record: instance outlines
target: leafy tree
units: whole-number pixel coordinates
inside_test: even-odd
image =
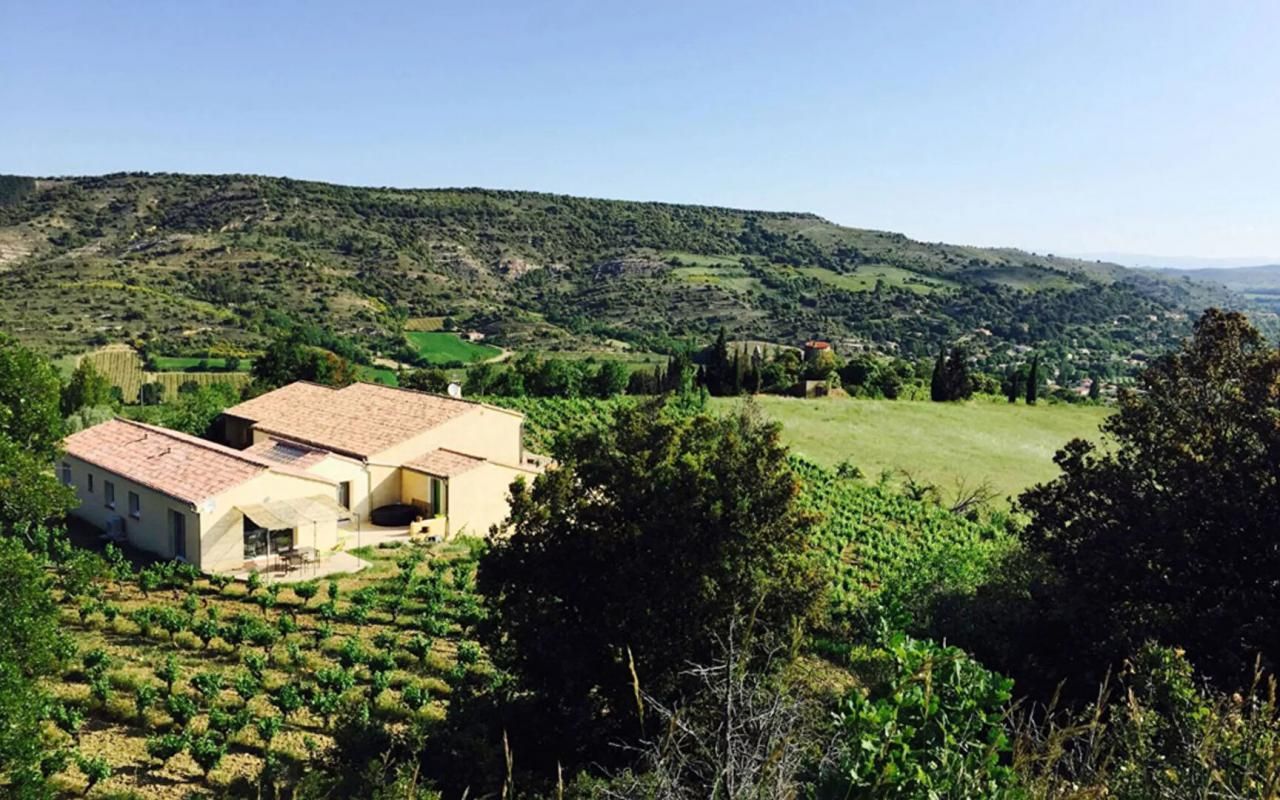
[[[681,669],[708,653],[716,633],[736,614],[753,613],[761,630],[783,633],[812,614],[820,582],[808,556],[811,519],[796,506],[797,485],[775,424],[762,422],[750,409],[720,419],[705,415],[676,417],[651,404],[620,411],[609,428],[582,433],[557,446],[558,469],[539,475],[531,487],[520,481],[512,485],[511,537],[495,539],[480,563],[478,585],[491,609],[497,636],[492,642],[497,663],[517,673],[541,700],[553,724],[585,745],[601,728],[636,734],[635,676],[651,696],[670,698],[679,691]]]
[[[1022,394],[1022,376],[1019,370],[1015,367],[1010,367],[1006,374],[1003,387],[1005,395],[1009,403],[1015,404]]]
[[[953,347],[949,351],[941,350],[935,363],[930,386],[930,397],[935,402],[947,402],[969,399],[975,391],[975,382],[969,371],[967,351],[962,347]]]
[[[50,469],[49,461],[41,454],[32,452],[16,442],[0,434],[0,538],[12,536],[20,537],[32,548],[38,550],[41,542],[48,542],[41,527],[61,519],[75,504],[75,495],[71,489],[61,484]]]
[[[85,408],[112,405],[111,382],[99,373],[90,359],[85,358],[80,360],[67,385],[61,389],[61,415],[67,417]]]
[[[42,754],[40,740],[40,710],[44,704],[44,695],[38,683],[41,677],[53,673],[57,662],[59,627],[57,611],[48,589],[46,576],[38,562],[14,539],[0,538],[0,606],[4,611],[4,624],[0,626],[0,721],[0,775],[7,775],[16,786],[33,788],[43,782],[38,767]]]
[[[1023,535],[1026,545],[1050,567],[1052,579],[1040,585],[1039,601],[1053,613],[1038,642],[1042,669],[1060,669],[1093,682],[1117,656],[1134,652],[1145,640],[1185,647],[1193,662],[1228,686],[1244,680],[1257,653],[1273,664],[1280,656],[1280,552],[1274,545],[1280,527],[1280,429],[1275,420],[1280,391],[1280,352],[1268,346],[1242,315],[1210,309],[1197,322],[1194,336],[1177,351],[1155,360],[1139,379],[1140,391],[1122,395],[1119,412],[1103,423],[1104,446],[1075,439],[1055,456],[1062,475],[1025,493],[1019,503],[1032,518]]]
[[[726,394],[730,390],[733,378],[731,361],[729,355],[726,330],[722,325],[715,341],[706,357],[706,386],[711,393],[717,395]]]
[[[400,380],[400,385],[405,388],[441,394],[447,391],[450,381],[448,374],[444,370],[437,368],[416,369],[403,376]]]
[[[229,384],[220,382],[204,385],[197,385],[192,391],[180,393],[176,401],[166,405],[156,420],[157,424],[198,436],[205,436],[210,433],[213,423],[224,410],[237,402],[238,396],[236,389]]]
[[[164,384],[157,382],[146,382],[140,388],[139,401],[141,405],[147,406],[154,405],[158,405],[163,402],[165,388]]]
[[[273,339],[261,356],[255,359],[251,371],[255,383],[265,389],[275,388],[295,381],[306,380],[333,386],[342,386],[354,382],[354,372],[349,362],[342,357],[313,346],[296,330]]]
[[[625,392],[630,378],[629,370],[622,362],[615,360],[605,360],[600,365],[597,371],[591,379],[591,392],[595,397],[608,398]]]
[[[48,361],[30,350],[0,335],[0,439],[9,441],[35,459],[43,459],[46,463],[54,459],[63,437],[63,416],[60,412],[61,396],[61,384],[56,371]]]

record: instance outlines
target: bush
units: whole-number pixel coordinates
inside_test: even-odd
[[[851,691],[835,716],[839,740],[833,766],[825,771],[821,785],[822,798],[937,797],[1015,797],[1015,773],[1008,764],[1012,748],[1004,725],[1013,682],[988,670],[957,649],[896,634],[874,659],[885,663],[867,665],[884,672],[882,685]]]

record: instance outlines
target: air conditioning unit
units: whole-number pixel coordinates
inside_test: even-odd
[[[102,538],[115,542],[122,542],[127,540],[127,536],[124,518],[118,515],[113,515],[107,518],[105,530]]]

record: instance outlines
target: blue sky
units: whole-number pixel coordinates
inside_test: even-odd
[[[925,240],[1013,246],[1058,253],[1123,253],[1280,261],[1280,3],[1023,0],[1019,2],[469,2],[368,2],[62,3],[6,3],[0,12],[6,46],[0,49],[0,171],[46,175],[128,170],[262,173],[367,185],[503,187],[597,196],[814,211],[840,223],[894,230]]]

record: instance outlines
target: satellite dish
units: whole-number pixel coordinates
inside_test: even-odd
[[[458,399],[462,397],[462,386],[454,381],[447,386],[447,393],[451,398]]]

